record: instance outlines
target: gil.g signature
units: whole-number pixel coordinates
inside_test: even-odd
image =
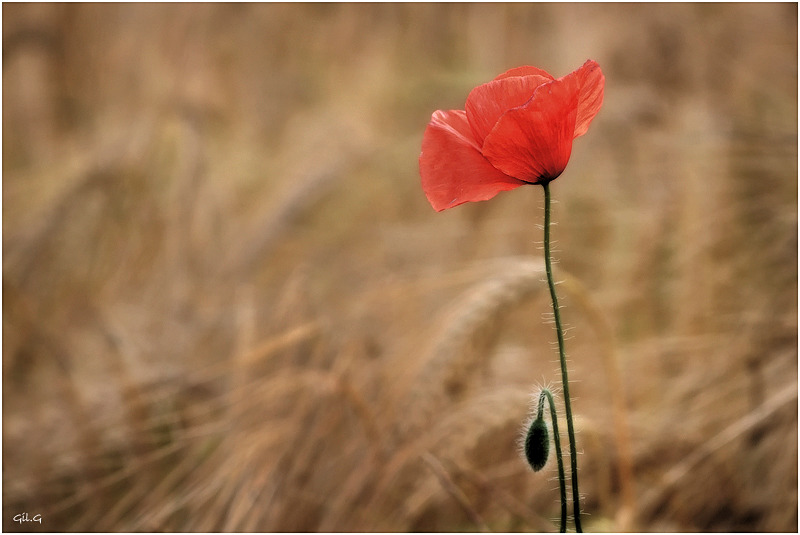
[[[13,521],[17,522],[21,524],[27,522],[35,522],[42,523],[42,514],[37,514],[31,517],[26,513],[21,513],[13,516]]]

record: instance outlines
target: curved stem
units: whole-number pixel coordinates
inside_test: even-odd
[[[550,246],[550,232],[551,196],[548,182],[542,184],[545,196],[544,248],[546,271],[552,302],[559,349],[559,354],[562,378],[567,426],[570,450],[571,472],[573,499],[574,520],[577,533],[582,531],[580,516],[580,498],[578,486],[577,458],[572,414],[569,390],[568,373],[564,345],[564,336],[560,317],[558,301],[552,272]]]
[[[549,404],[555,445],[560,489],[561,511],[560,533],[566,533],[567,514],[566,479],[565,475],[557,419],[557,414],[553,397],[551,393],[548,389],[542,389],[539,399],[538,418],[542,418],[544,398],[547,398]]]

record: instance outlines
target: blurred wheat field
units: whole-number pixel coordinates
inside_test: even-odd
[[[3,13],[3,530],[15,531],[555,531],[559,508],[554,461],[534,475],[521,459],[516,445],[535,388],[559,380],[541,252],[542,195],[539,188],[523,188],[438,214],[429,207],[419,185],[417,163],[423,129],[435,109],[462,108],[469,90],[511,67],[531,63],[561,77],[591,57],[601,64],[607,80],[604,106],[587,135],[576,141],[569,168],[553,185],[557,268],[566,321],[586,527],[590,531],[797,531],[797,370],[797,4],[7,4]],[[12,520],[22,512],[43,517],[42,525]]]

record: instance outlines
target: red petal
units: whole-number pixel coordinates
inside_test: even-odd
[[[524,76],[506,76],[481,85],[471,91],[466,102],[466,113],[475,138],[479,146],[483,145],[485,138],[495,125],[498,119],[508,110],[525,104],[532,96],[537,87],[552,79],[538,74]]]
[[[534,183],[552,180],[562,173],[568,162],[574,137],[579,88],[576,77],[570,78],[566,77],[545,84],[537,88],[531,100],[523,106],[510,110],[502,116],[486,138],[482,150],[484,156],[498,169],[508,175],[530,183]]]
[[[443,111],[439,110],[434,113],[424,133],[421,154],[419,160],[422,187],[429,201],[435,210],[440,211],[466,202],[488,200],[500,192],[513,189],[525,183],[506,175],[494,168],[482,155],[474,139],[464,111],[460,110]]]
[[[574,137],[578,137],[586,133],[590,123],[602,106],[604,93],[605,78],[598,64],[592,60],[588,60],[582,67],[563,78],[575,77],[580,88]]]
[[[533,75],[542,76],[550,80],[555,79],[550,74],[543,70],[535,67],[529,66],[521,66],[519,67],[513,68],[496,77],[494,80],[496,80],[512,76],[526,76]]]

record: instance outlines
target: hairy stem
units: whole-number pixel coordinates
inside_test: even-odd
[[[566,533],[567,514],[566,479],[565,475],[557,419],[557,414],[553,397],[549,389],[543,388],[540,394],[539,401],[538,419],[542,417],[544,399],[547,398],[550,408],[550,413],[551,417],[556,454],[560,489],[561,512],[560,533]]]
[[[577,533],[582,531],[580,516],[580,498],[578,484],[577,458],[569,388],[567,364],[565,354],[563,330],[560,317],[558,301],[552,271],[550,245],[551,196],[548,181],[543,186],[545,198],[544,245],[544,252],[547,278],[551,296],[558,342],[567,427],[570,451],[572,489],[573,497],[574,520]]]

